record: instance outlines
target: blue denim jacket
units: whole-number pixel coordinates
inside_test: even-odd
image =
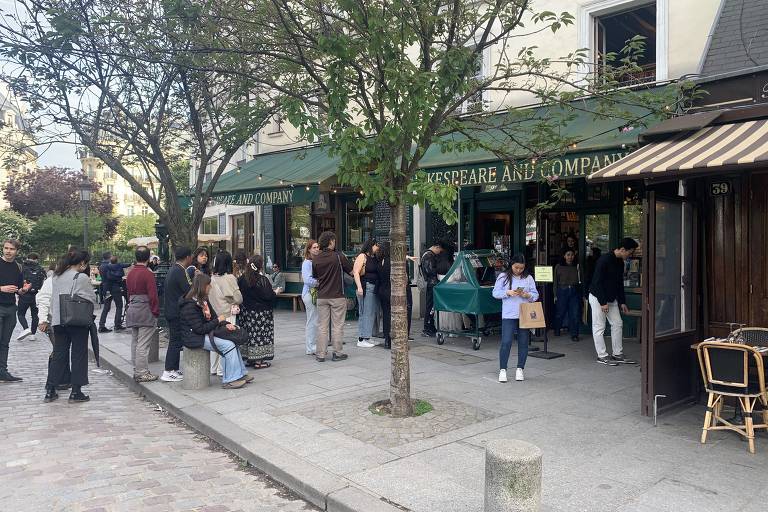
[[[519,312],[520,304],[527,302],[535,302],[539,296],[533,277],[529,276],[523,279],[513,276],[511,286],[508,282],[506,273],[501,273],[496,279],[494,288],[492,293],[493,297],[502,300],[502,319],[519,319]],[[513,297],[507,296],[506,292],[511,289],[514,290],[521,287],[531,296],[527,299],[517,296]]]
[[[310,288],[316,287],[318,283],[317,279],[313,277],[313,269],[311,260],[305,259],[302,264],[301,272],[302,278],[304,284],[302,292],[302,296],[307,293],[308,293]]]

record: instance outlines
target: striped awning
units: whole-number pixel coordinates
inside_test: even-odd
[[[608,166],[590,175],[588,181],[604,181],[636,179],[675,178],[747,167],[752,167],[768,162],[768,120],[754,120],[743,122],[706,127],[693,133],[689,132],[677,135],[667,140],[649,144]]]

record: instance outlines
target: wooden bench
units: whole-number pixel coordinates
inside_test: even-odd
[[[283,292],[275,295],[279,299],[290,299],[292,302],[292,306],[293,312],[299,311],[303,311],[303,302],[300,293],[294,293]]]

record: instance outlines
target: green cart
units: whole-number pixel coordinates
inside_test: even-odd
[[[446,336],[451,335],[465,336],[471,338],[474,350],[479,350],[483,336],[487,336],[500,325],[501,301],[491,296],[497,271],[505,269],[506,263],[501,253],[491,250],[470,250],[457,253],[454,263],[443,280],[433,287],[437,344],[444,344]],[[440,312],[462,314],[461,325],[440,325]]]

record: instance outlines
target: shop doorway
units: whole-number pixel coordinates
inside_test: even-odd
[[[493,212],[478,212],[476,219],[476,247],[482,249],[489,248],[494,249],[507,257],[511,256],[512,244],[512,225],[513,217],[511,213]]]

